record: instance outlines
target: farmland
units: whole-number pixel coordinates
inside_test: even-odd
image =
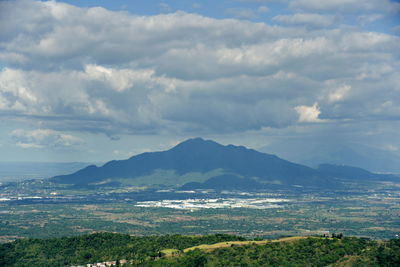
[[[3,190],[2,198],[10,200],[0,202],[0,241],[5,242],[24,237],[37,237],[41,238],[67,236],[106,231],[142,235],[182,234],[191,235],[218,233],[238,234],[247,237],[277,238],[283,236],[334,233],[378,239],[388,239],[396,237],[400,232],[400,188],[395,185],[384,184],[373,189],[363,189],[344,192],[309,192],[302,194],[287,191],[253,192],[213,192],[208,194],[196,192],[177,192],[171,191],[158,193],[143,191],[112,195],[105,192],[93,194],[89,191],[82,191],[78,194],[46,196],[38,194],[26,193],[15,200]]]

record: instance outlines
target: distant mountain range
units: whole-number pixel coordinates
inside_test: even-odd
[[[324,165],[317,169],[312,168],[285,160],[273,155],[260,152],[240,146],[229,145],[225,146],[212,141],[199,138],[187,140],[166,151],[156,152],[149,152],[134,156],[126,160],[116,160],[108,162],[100,167],[93,165],[88,166],[72,174],[53,177],[53,182],[76,185],[97,185],[101,186],[118,183],[125,184],[164,184],[181,186],[187,189],[203,188],[220,189],[238,189],[261,188],[275,185],[286,186],[321,187],[338,187],[343,179],[362,179],[366,177],[370,179],[382,179],[387,177],[356,168],[331,165]],[[353,176],[354,172],[358,175]]]
[[[283,141],[276,141],[260,149],[261,152],[270,153],[275,154],[288,160],[311,167],[317,167],[318,165],[326,163],[338,165],[348,165],[366,169],[373,172],[400,173],[400,152],[390,151],[369,146],[356,143],[346,142],[346,143],[335,141],[325,142],[317,140],[312,140],[291,139]]]

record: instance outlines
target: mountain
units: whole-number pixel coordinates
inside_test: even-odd
[[[207,189],[228,190],[233,190],[248,189],[259,188],[263,186],[263,185],[259,183],[252,179],[246,178],[242,178],[235,175],[227,174],[213,177],[209,179],[202,183],[198,182],[191,182],[185,184],[180,188],[184,190],[203,189]]]
[[[312,167],[316,167],[321,164],[328,163],[330,164],[354,166],[374,172],[385,172],[400,173],[400,155],[398,153],[356,143],[349,142],[345,143],[334,141],[328,141],[293,139],[295,140],[276,141],[260,149],[260,151],[267,153],[272,153],[296,163],[303,164]]]
[[[240,178],[251,179],[249,183],[255,186],[262,184],[272,184],[306,186],[316,187],[331,186],[336,184],[329,176],[318,170],[305,166],[284,160],[274,155],[263,153],[240,146],[229,145],[225,146],[210,140],[206,140],[199,138],[187,140],[166,151],[156,152],[149,152],[134,156],[126,160],[116,160],[108,162],[100,167],[91,165],[72,174],[53,177],[52,181],[65,184],[83,185],[116,181],[133,180],[150,175],[160,170],[168,171],[172,171],[177,175],[184,175],[192,173],[208,173],[217,170],[222,170],[223,174],[230,174]],[[166,184],[168,179],[173,179],[173,177],[166,176],[164,179]],[[187,182],[196,182],[189,179]],[[168,181],[170,185],[172,181]]]
[[[318,170],[332,177],[335,177],[343,180],[354,181],[375,181],[379,180],[392,181],[399,181],[399,178],[397,176],[389,174],[379,174],[373,173],[361,168],[350,166],[343,165],[327,164],[321,164],[318,166]]]

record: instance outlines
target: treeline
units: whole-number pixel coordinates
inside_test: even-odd
[[[180,250],[185,248],[202,244],[211,244],[224,241],[245,240],[244,238],[231,235],[219,234],[203,236],[190,236],[172,235],[158,236],[136,237],[124,234],[110,233],[97,233],[93,234],[71,237],[44,239],[20,239],[13,242],[0,245],[0,266],[65,266],[108,261],[122,259],[132,260],[138,264],[158,257],[162,249],[174,248]]]
[[[322,266],[360,266],[400,266],[400,239],[395,239],[388,241],[375,241],[352,237],[337,236],[333,238],[323,237],[313,237],[283,242],[269,243],[261,245],[232,245],[226,248],[219,248],[209,251],[197,249],[183,253],[183,249],[203,244],[213,244],[228,241],[244,241],[245,239],[237,236],[221,234],[202,236],[186,236],[176,235],[135,237],[124,234],[102,233],[72,237],[45,239],[22,239],[9,243],[0,245],[0,266],[67,266],[125,259],[131,263],[123,266],[177,266],[181,267],[222,266]],[[175,256],[167,256],[161,251],[165,249],[176,249]]]

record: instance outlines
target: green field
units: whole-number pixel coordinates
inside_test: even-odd
[[[191,235],[222,233],[241,235],[250,238],[278,238],[284,236],[300,236],[319,235],[329,233],[342,233],[348,236],[368,237],[375,239],[387,239],[394,238],[400,234],[400,185],[392,183],[388,184],[384,183],[371,187],[350,187],[345,191],[302,191],[285,191],[271,190],[267,192],[237,192],[233,195],[224,193],[209,195],[214,198],[236,199],[235,205],[229,207],[215,208],[206,203],[200,208],[181,205],[182,209],[174,208],[166,208],[161,200],[154,200],[155,205],[148,207],[139,207],[132,196],[148,197],[148,194],[158,194],[157,190],[148,192],[145,186],[129,186],[110,188],[71,188],[42,181],[19,183],[13,186],[3,186],[0,190],[0,197],[7,198],[44,197],[36,202],[29,200],[0,201],[0,242],[2,243],[21,238],[42,238],[72,236],[98,232],[115,232],[141,236],[148,235],[180,234]],[[285,202],[265,208],[248,208],[239,202],[247,198],[255,200],[272,199],[281,199]],[[170,188],[165,197],[181,197],[182,193]],[[52,202],[46,202],[45,197],[59,198]],[[192,198],[191,194],[186,194],[186,198]]]
[[[184,210],[165,208],[150,208],[138,207],[133,203],[61,204],[40,204],[18,205],[3,202],[0,206],[0,240],[4,242],[24,237],[37,237],[41,238],[77,235],[101,231],[118,232],[136,235],[183,234],[195,235],[199,234],[222,233],[237,234],[249,237],[275,238],[280,236],[321,234],[329,232],[342,233],[346,235],[384,239],[394,238],[396,234],[400,234],[400,203],[397,198],[377,196],[373,198],[346,195],[345,197],[328,198],[324,197],[301,197],[294,199],[278,208],[260,209],[236,208]]]

